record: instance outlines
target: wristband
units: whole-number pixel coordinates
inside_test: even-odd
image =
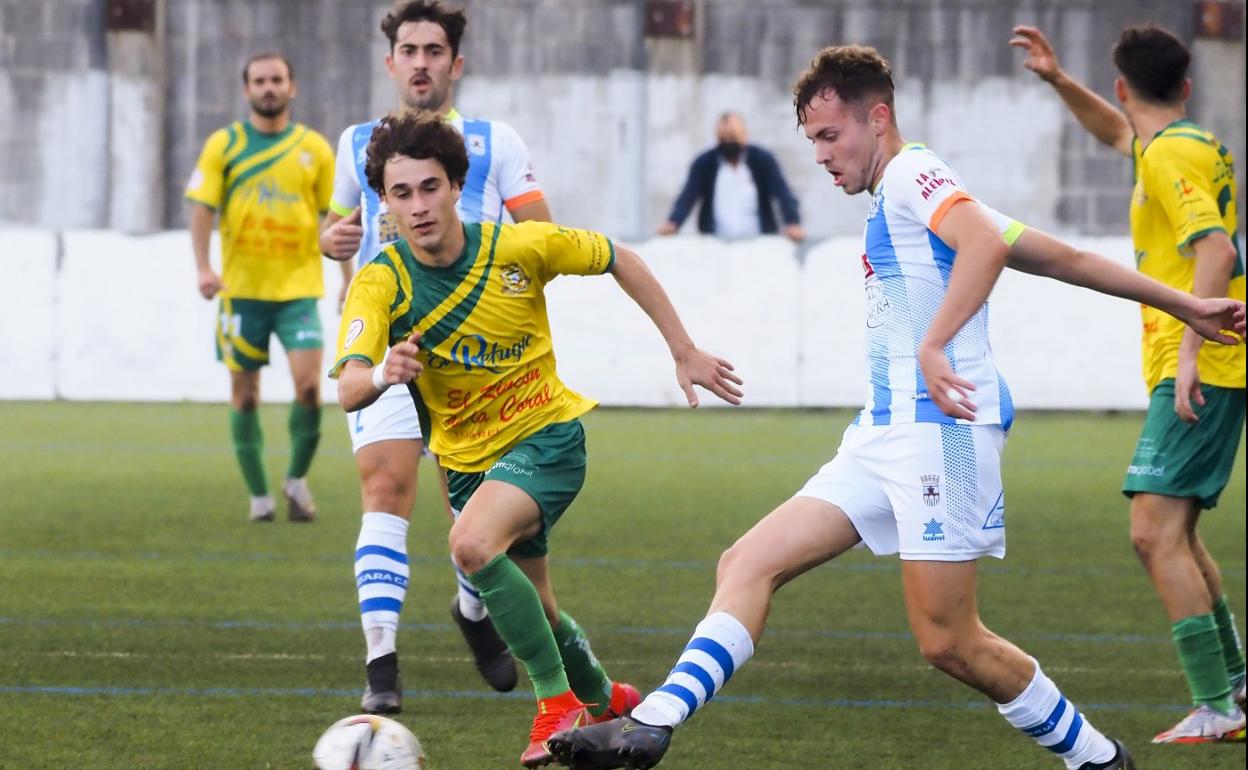
[[[378,390],[384,392],[391,386],[385,381],[384,372],[384,362],[372,368],[372,385]]]

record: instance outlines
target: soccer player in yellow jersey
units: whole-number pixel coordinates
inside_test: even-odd
[[[1210,345],[1176,319],[1146,306],[1142,307],[1144,379],[1150,392],[1150,408],[1123,487],[1130,499],[1132,541],[1172,623],[1172,633],[1196,708],[1173,728],[1154,737],[1155,743],[1201,743],[1244,739],[1245,662],[1239,636],[1223,590],[1221,574],[1195,529],[1202,511],[1214,507],[1229,478],[1245,422],[1245,347]],[[1138,270],[1170,286],[1203,297],[1245,298],[1244,266],[1237,235],[1236,189],[1232,157],[1214,135],[1187,119],[1185,107],[1192,85],[1186,75],[1191,56],[1183,42],[1161,27],[1150,25],[1124,29],[1112,53],[1120,75],[1114,84],[1121,111],[1070,77],[1061,67],[1048,39],[1034,27],[1017,27],[1011,43],[1029,53],[1023,65],[1051,84],[1087,132],[1134,161],[1135,183],[1129,217]]]
[[[252,521],[273,521],[275,505],[269,493],[263,459],[263,438],[258,415],[259,369],[269,362],[269,337],[275,332],[287,352],[296,394],[288,419],[292,448],[284,486],[290,521],[313,521],[315,505],[305,479],[319,441],[321,408],[319,389],[323,342],[316,301],[323,293],[322,265],[318,243],[319,220],[329,204],[333,180],[334,155],[324,137],[290,118],[290,105],[296,91],[290,64],[278,53],[254,56],[243,69],[244,94],[252,107],[249,119],[216,131],[207,140],[185,193],[190,205],[190,228],[198,272],[198,289],[205,299],[219,298],[219,317],[216,332],[217,357],[229,368],[231,379],[231,431],[238,461],[251,496],[250,517]],[[214,218],[220,213],[223,271],[219,277],[209,264],[209,247]]]
[[[578,493],[586,474],[584,434],[578,418],[596,403],[564,386],[557,373],[544,297],[544,286],[560,274],[596,275],[608,272],[653,321],[672,350],[678,380],[691,406],[698,404],[694,383],[733,404],[740,403],[740,381],[729,363],[695,347],[662,288],[638,256],[597,233],[537,221],[514,225],[462,222],[455,209],[470,161],[460,133],[437,117],[410,113],[382,120],[367,147],[366,177],[395,218],[401,237],[357,273],[347,297],[332,376],[339,378],[339,401],[347,412],[367,406],[393,385],[409,388],[432,450],[447,471],[452,505],[460,513],[449,533],[452,558],[482,596],[500,634],[528,672],[540,707],[520,763],[531,768],[552,761],[545,741],[556,729],[628,712],[638,695],[609,680],[575,621],[558,608],[547,570],[547,542],[550,530]]]

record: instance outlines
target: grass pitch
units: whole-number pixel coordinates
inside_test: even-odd
[[[223,406],[0,402],[0,744],[0,768],[309,768],[311,747],[325,726],[357,710],[364,671],[351,561],[359,514],[358,487],[341,414],[327,407],[323,443],[310,477],[321,513],[315,525],[249,524]],[[834,453],[849,412],[603,411],[585,417],[591,461],[586,489],[554,533],[552,567],[561,602],[586,628],[609,672],[646,690],[659,684],[709,602],[718,553],[796,488]],[[985,622],[1029,651],[1098,727],[1129,742],[1141,768],[1243,768],[1244,746],[1153,747],[1147,740],[1184,714],[1185,689],[1164,616],[1128,543],[1126,505],[1118,489],[1142,416],[1024,414],[1004,455],[1010,557],[983,564],[980,600]],[[714,702],[678,733],[662,768],[745,770],[764,768],[1060,768],[1060,763],[1004,724],[986,700],[923,664],[906,629],[897,561],[855,551],[789,585],[777,597],[768,632],[753,659]],[[402,721],[422,739],[433,770],[517,768],[533,710],[526,684],[510,696],[497,696],[478,679],[445,609],[455,588],[445,545],[446,527],[426,468],[409,542],[412,574],[399,642],[406,694]],[[1242,451],[1231,486],[1200,529],[1224,572],[1235,614],[1245,617],[1245,481]],[[270,477],[276,487],[288,458],[284,407],[264,410]]]

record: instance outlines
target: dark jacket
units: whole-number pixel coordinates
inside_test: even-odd
[[[778,233],[778,228],[772,200],[779,202],[784,224],[800,224],[798,205],[787,184],[773,154],[757,145],[746,144],[742,156],[750,171],[758,193],[759,224],[762,233]],[[717,149],[713,148],[701,154],[693,161],[684,187],[674,204],[668,219],[679,226],[689,214],[695,202],[701,201],[697,223],[699,232],[710,234],[715,232],[713,197],[720,158]]]

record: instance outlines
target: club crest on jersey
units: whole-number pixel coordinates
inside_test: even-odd
[[[344,351],[350,348],[353,343],[362,333],[365,327],[364,319],[357,318],[352,320],[349,326],[344,340],[343,347]]]
[[[467,138],[467,149],[471,154],[478,155],[485,155],[485,140],[481,135],[471,134]]]
[[[926,474],[921,476],[921,486],[924,503],[929,507],[933,507],[937,506],[940,500],[940,476],[937,474]]]
[[[505,294],[514,295],[522,294],[529,288],[531,280],[520,264],[512,262],[503,266],[500,272],[503,285],[502,289]]]

